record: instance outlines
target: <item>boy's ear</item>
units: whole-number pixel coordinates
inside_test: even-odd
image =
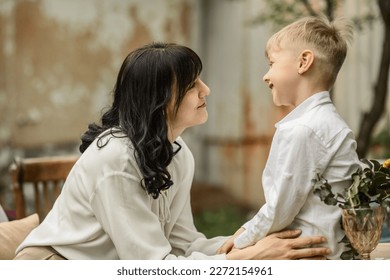
[[[303,50],[300,55],[299,58],[300,66],[299,64],[298,74],[302,74],[306,72],[311,66],[313,63],[314,59],[314,55],[312,51],[310,50]]]

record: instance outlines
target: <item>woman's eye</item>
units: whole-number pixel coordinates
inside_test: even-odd
[[[195,81],[189,85],[188,89],[191,89],[195,87],[196,82]]]

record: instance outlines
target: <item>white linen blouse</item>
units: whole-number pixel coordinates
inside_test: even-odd
[[[158,199],[153,199],[141,186],[142,175],[135,161],[131,142],[125,137],[120,138],[109,135],[100,140],[101,143],[108,142],[106,146],[98,148],[96,139],[81,156],[71,171],[55,204],[43,222],[27,236],[16,252],[28,246],[51,246],[67,259],[105,259],[109,260],[122,259],[156,260],[161,259],[227,259],[225,254],[216,255],[216,250],[227,239],[223,237],[208,239],[194,227],[190,203],[190,193],[194,172],[194,160],[191,152],[181,137],[176,140],[181,145],[181,149],[174,157],[168,168],[174,183],[168,190],[162,192]]]

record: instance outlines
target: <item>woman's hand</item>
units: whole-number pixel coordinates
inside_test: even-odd
[[[317,247],[313,248],[309,246],[320,244],[326,242],[325,238],[321,236],[317,236],[297,237],[301,234],[301,230],[288,230],[280,232],[274,233],[267,236],[252,246],[247,247],[241,250],[233,250],[227,254],[227,259],[251,259],[274,260],[310,259],[326,259],[326,255],[330,253],[330,249],[323,247]]]

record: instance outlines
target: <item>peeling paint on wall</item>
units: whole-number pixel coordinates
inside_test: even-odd
[[[81,134],[85,131],[89,123],[99,121],[102,109],[111,102],[111,95],[121,63],[131,50],[152,41],[173,41],[191,46],[194,42],[190,41],[198,27],[189,24],[195,15],[194,8],[199,0],[126,0],[82,0],[0,0],[0,201],[5,190],[9,190],[8,167],[14,156],[35,156],[68,153],[76,153]]]
[[[113,89],[117,72],[124,58],[132,49],[155,40],[169,40],[188,44],[189,33],[194,31],[189,26],[189,11],[194,1],[156,1],[152,0],[136,1],[112,1],[94,0],[78,1],[74,0],[64,1],[57,0],[15,1],[0,0],[0,41],[1,45],[0,76],[0,118],[3,122],[0,131],[0,146],[7,142],[16,147],[36,147],[50,143],[79,141],[80,134],[85,130],[88,123],[99,120],[102,108],[110,102],[110,93]],[[171,26],[168,30],[163,26]],[[183,19],[182,11],[186,13]]]

